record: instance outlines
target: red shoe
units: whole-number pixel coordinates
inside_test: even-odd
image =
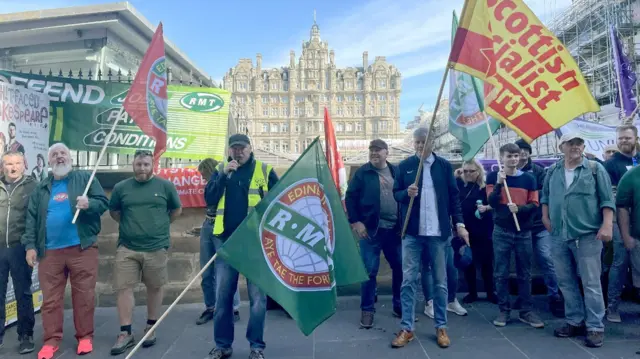
[[[84,339],[80,339],[77,349],[77,355],[85,355],[91,353],[93,350],[92,338],[85,338]]]
[[[57,346],[48,345],[44,345],[41,349],[38,354],[38,359],[52,359],[55,353],[58,351],[59,347]]]

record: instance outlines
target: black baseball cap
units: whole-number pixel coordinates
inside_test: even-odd
[[[237,145],[249,146],[250,142],[249,137],[243,134],[235,134],[229,137],[229,147],[231,147]]]
[[[388,150],[388,146],[386,142],[380,139],[375,139],[370,142],[369,149],[374,148],[378,148]]]

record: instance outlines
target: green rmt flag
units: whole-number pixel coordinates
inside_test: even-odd
[[[484,111],[484,85],[482,81],[468,74],[450,69],[449,98],[449,132],[455,137],[463,143],[463,152],[462,156],[464,161],[472,159],[480,150],[490,137],[485,121],[489,121],[489,124],[492,134],[499,128],[500,122],[487,115]],[[453,16],[452,37],[452,43],[458,27],[458,20],[454,10]]]
[[[294,319],[303,333],[307,335],[336,312],[337,291],[335,287],[363,282],[368,278],[338,193],[331,176],[325,156],[317,137],[307,149],[248,216],[217,253],[222,258],[282,306]]]

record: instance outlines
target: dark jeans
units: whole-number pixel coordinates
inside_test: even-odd
[[[402,251],[400,238],[396,229],[378,229],[376,235],[368,239],[360,239],[360,253],[364,264],[369,276],[369,280],[361,283],[361,311],[375,312],[375,299],[377,283],[377,276],[380,264],[380,254],[383,253],[392,270],[392,292],[393,296],[392,301],[394,310],[401,314],[400,291],[402,280]]]
[[[473,259],[473,264],[468,266],[464,272],[465,279],[467,283],[469,294],[473,295],[477,295],[477,270],[480,270],[482,277],[485,291],[488,297],[494,293],[493,264],[493,244],[491,238],[483,239],[477,239],[472,237],[470,240]]]
[[[216,308],[214,316],[214,340],[217,348],[222,349],[227,349],[231,348],[234,340],[234,324],[233,301],[234,295],[237,291],[239,275],[238,271],[228,264],[221,258],[217,258],[215,262],[216,282],[217,288]],[[266,315],[266,295],[253,283],[247,280],[247,289],[250,303],[249,310],[249,318],[246,333],[246,337],[250,344],[250,349],[263,350],[267,346],[263,340]],[[218,238],[214,236],[214,241],[217,251],[224,243]]]
[[[511,308],[509,289],[509,282],[512,252],[515,252],[517,280],[518,284],[518,301],[521,305],[520,311],[524,313],[530,311],[532,307],[531,280],[531,262],[533,254],[531,231],[527,231],[513,232],[502,228],[496,225],[493,232],[494,264],[494,276],[499,308],[501,312],[509,312]]]
[[[215,255],[216,251],[214,243],[213,224],[210,220],[205,218],[200,233],[200,264],[201,268],[205,266],[214,255]],[[204,301],[206,308],[210,310],[215,308],[216,300],[216,288],[215,263],[212,263],[209,267],[203,274],[201,280],[201,286],[203,293]],[[237,290],[234,296],[233,303],[234,310],[238,310],[240,306],[239,290]]]
[[[27,335],[33,336],[35,320],[33,302],[33,298],[31,290],[32,280],[32,270],[26,261],[26,252],[24,246],[20,245],[9,248],[0,248],[0,339],[4,336],[6,317],[6,312],[5,307],[9,273],[11,275],[14,293],[17,303],[17,332],[19,336]]]

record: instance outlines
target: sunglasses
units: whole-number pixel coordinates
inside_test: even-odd
[[[473,173],[477,172],[477,170],[463,170],[463,173]]]

